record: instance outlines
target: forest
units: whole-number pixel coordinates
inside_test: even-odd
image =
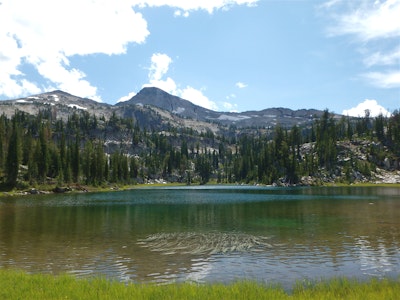
[[[367,110],[364,117],[354,118],[345,116],[337,117],[327,110],[311,124],[300,127],[284,128],[278,125],[273,128],[253,128],[249,130],[230,128],[223,135],[217,135],[212,132],[198,132],[192,128],[176,128],[171,126],[161,132],[131,119],[120,118],[114,115],[107,120],[103,117],[99,118],[84,111],[74,113],[66,120],[54,119],[50,111],[43,110],[36,117],[16,110],[12,118],[0,115],[0,184],[2,190],[22,190],[46,184],[58,187],[73,185],[106,186],[119,184],[126,185],[162,180],[189,184],[224,183],[268,184],[288,185],[303,184],[306,177],[313,178],[312,184],[324,183],[319,179],[326,178],[335,182],[351,183],[361,178],[368,181],[379,168],[399,169],[400,145],[400,113],[396,109],[390,117],[371,117]],[[356,145],[361,156],[352,150]]]

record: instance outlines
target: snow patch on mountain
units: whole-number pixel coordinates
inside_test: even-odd
[[[67,106],[69,107],[78,109],[83,110],[87,110],[87,108],[74,104],[68,104]]]
[[[224,114],[223,114],[219,116],[218,119],[219,120],[237,121],[244,120],[244,119],[248,119],[251,117],[247,116],[240,115],[236,116],[232,116]]]

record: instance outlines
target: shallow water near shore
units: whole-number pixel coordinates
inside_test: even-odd
[[[22,269],[32,273],[69,273],[79,277],[101,276],[124,282],[152,282],[163,283],[188,281],[229,283],[239,280],[251,280],[291,287],[297,281],[345,276],[360,279],[391,277],[396,279],[400,274],[400,189],[396,187],[303,187],[288,188],[237,186],[195,186],[191,187],[168,187],[144,188],[118,192],[85,194],[26,196],[0,199],[0,268]]]

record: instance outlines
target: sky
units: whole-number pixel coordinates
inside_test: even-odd
[[[154,86],[204,107],[219,111],[241,111],[260,110],[273,107],[319,109],[347,115],[363,116],[368,108],[372,115],[389,114],[400,107],[400,0],[211,0],[194,1],[190,0],[0,0],[0,100],[13,99],[59,89],[74,95],[112,104],[129,99],[145,87]]]

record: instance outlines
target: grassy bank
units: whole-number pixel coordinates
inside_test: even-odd
[[[175,284],[158,286],[150,284],[127,284],[115,282],[104,279],[78,279],[67,275],[57,276],[38,274],[32,276],[22,272],[14,271],[0,270],[0,299],[133,299],[264,299],[395,299],[399,299],[400,293],[400,280],[373,280],[362,283],[345,279],[337,279],[315,284],[296,284],[290,294],[279,287],[269,287],[261,284],[250,282],[243,282],[226,285],[220,284],[205,285],[189,284]]]

